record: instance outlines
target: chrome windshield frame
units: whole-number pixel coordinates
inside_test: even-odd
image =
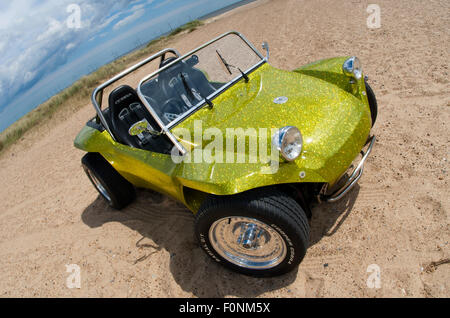
[[[167,53],[173,53],[177,58],[180,57],[180,53],[175,49],[171,48],[167,48],[135,64],[112,78],[107,81],[96,87],[91,95],[91,100],[100,121],[103,126],[108,132],[113,140],[117,141],[103,114],[101,108],[103,96],[103,90],[114,83],[132,72]]]
[[[145,97],[141,90],[141,85],[146,81],[175,64],[189,56],[221,39],[232,34],[237,35],[261,60],[244,72],[247,75],[268,61],[267,57],[263,56],[242,34],[236,31],[229,31],[213,39],[181,56],[179,52],[172,48],[167,48],[137,63],[95,88],[91,96],[91,100],[97,114],[97,118],[110,135],[113,140],[117,141],[101,109],[104,89],[146,64],[167,53],[172,53],[177,57],[172,62],[160,68],[156,71],[144,77],[139,83],[137,89],[137,93],[139,98],[161,129],[161,133],[163,133],[170,139],[181,155],[186,154],[187,150],[183,146],[170,131],[170,130],[207,104],[206,100],[211,100],[215,98],[242,79],[243,75],[241,74],[227,83],[198,103],[187,112],[167,125],[162,122],[162,121]]]
[[[206,99],[210,101],[218,96],[241,79],[244,78],[242,74],[239,75],[208,96],[193,107],[188,111],[167,125],[163,123],[161,119],[146,99],[141,90],[142,84],[163,71],[169,68],[180,61],[202,49],[227,36],[233,34],[241,38],[247,45],[261,60],[243,73],[248,74],[267,62],[267,58],[262,55],[242,34],[236,31],[230,31],[211,40],[187,53],[182,56],[177,58],[170,63],[160,68],[156,71],[144,77],[139,83],[137,89],[137,93],[141,101],[160,127],[162,132],[174,143],[174,145],[183,156],[187,151],[183,146],[170,131],[170,130],[207,104]]]
[[[193,114],[199,110],[207,104],[204,98],[203,100],[198,103],[188,111],[184,113],[184,114],[173,121],[166,125],[169,130],[173,129],[176,126],[182,122]],[[211,94],[206,97],[210,101],[218,96],[243,78],[241,74],[236,77]],[[245,71],[243,73],[248,74],[259,68],[263,64],[268,62],[264,59]]]

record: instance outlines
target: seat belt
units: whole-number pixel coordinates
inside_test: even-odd
[[[203,99],[200,93],[195,89],[195,85],[194,84],[190,79],[188,74],[186,73],[180,73],[181,78],[186,89],[190,94],[191,96],[199,101],[202,101]]]
[[[129,112],[128,108],[123,108],[120,112],[118,116],[120,120],[124,122],[130,126],[133,124],[131,120],[130,110]]]
[[[131,110],[131,111],[135,113],[137,116],[139,120],[146,119],[146,114],[142,107],[140,103],[133,103],[129,106]],[[136,136],[140,139],[141,146],[145,145],[149,142],[152,137],[153,139],[153,135],[146,131],[145,131],[141,133]]]
[[[180,73],[184,84],[187,90],[191,92],[191,93],[197,100],[201,101],[204,99],[209,106],[209,107],[213,107],[213,103],[205,96],[203,98],[202,94],[195,89],[194,86],[187,73]]]

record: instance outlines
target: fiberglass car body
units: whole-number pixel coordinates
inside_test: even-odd
[[[82,159],[83,168],[96,188],[112,207],[120,209],[132,202],[136,187],[148,188],[167,195],[181,202],[195,214],[195,231],[201,247],[216,261],[238,272],[256,276],[273,276],[288,272],[302,261],[309,243],[310,203],[320,201],[336,201],[343,197],[361,177],[365,161],[375,141],[370,132],[377,115],[376,98],[365,80],[357,57],[338,57],[311,63],[293,71],[279,70],[268,63],[269,52],[267,42],[262,45],[267,51],[265,57],[240,33],[232,31],[220,36],[182,56],[175,49],[165,49],[138,63],[96,88],[92,95],[92,101],[97,113],[83,128],[75,140],[75,146],[88,153]],[[127,85],[120,85],[108,94],[107,108],[101,109],[104,90],[155,59],[160,62],[157,69],[144,77],[135,89]],[[259,145],[252,149],[251,142]]]

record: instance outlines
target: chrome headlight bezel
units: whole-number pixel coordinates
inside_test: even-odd
[[[351,77],[359,81],[362,77],[362,69],[360,60],[355,56],[352,56],[344,62],[342,67],[343,71],[346,76]]]
[[[281,156],[287,161],[293,161],[299,157],[302,151],[303,145],[303,139],[302,135],[300,131],[297,127],[293,126],[288,126],[280,128],[276,131],[272,137],[272,145],[279,151]]]

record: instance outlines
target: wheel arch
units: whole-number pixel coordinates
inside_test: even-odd
[[[187,207],[195,214],[196,214],[203,203],[209,196],[214,196],[221,197],[226,196],[231,197],[259,189],[276,189],[294,198],[304,210],[309,219],[312,216],[311,203],[315,202],[317,197],[324,183],[287,183],[285,184],[276,184],[258,187],[254,188],[234,194],[220,195],[205,192],[185,186],[182,189],[184,200]]]

